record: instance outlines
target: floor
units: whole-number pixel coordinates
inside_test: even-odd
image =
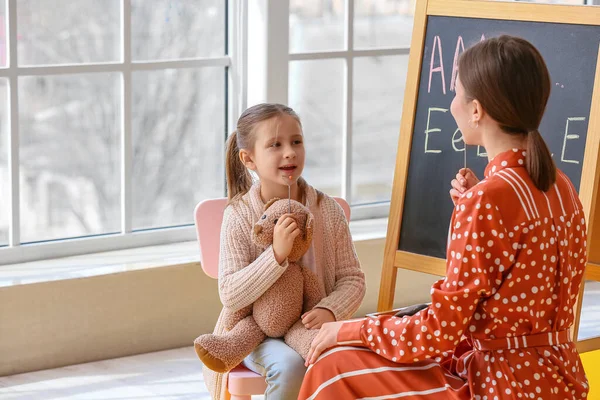
[[[91,363],[0,378],[0,399],[5,400],[137,400],[143,399],[160,400],[211,400],[204,386],[200,363],[191,347],[177,349]],[[585,353],[582,357],[592,389],[589,400],[600,399],[596,385],[600,382],[600,375],[597,367],[600,363],[600,350],[592,353]],[[253,400],[263,400],[264,396],[252,396]]]
[[[201,371],[201,364],[192,347],[177,349],[140,355],[29,373],[0,378],[0,399],[5,400],[137,400],[143,399],[162,400],[211,400],[205,388]],[[263,399],[263,396],[253,396],[253,400]]]

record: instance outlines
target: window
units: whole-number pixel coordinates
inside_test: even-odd
[[[307,137],[306,180],[329,194],[344,196],[353,206],[353,219],[388,216],[415,0],[287,0],[264,2],[240,2],[233,0],[94,0],[39,2],[32,0],[0,0],[0,248],[1,263],[195,239],[191,210],[200,199],[225,195],[224,144],[227,135],[247,102],[246,97],[288,103],[300,113]],[[270,18],[252,10],[266,6]],[[560,3],[583,4],[584,0],[564,0]],[[259,29],[247,29],[254,22]]]
[[[193,240],[193,208],[200,199],[225,196],[224,167],[224,147],[232,106],[228,98],[239,98],[231,79],[232,60],[227,49],[236,43],[228,31],[231,2],[218,0],[107,0],[99,2],[94,0],[40,2],[32,0],[0,2],[0,53],[0,244],[3,263],[32,259],[181,240]]]
[[[412,26],[414,0],[357,0],[353,1],[319,0],[307,1],[291,0],[289,10],[289,103],[301,115],[307,138],[307,156],[306,175],[309,182],[330,195],[342,195],[356,209],[366,205],[377,211],[362,216],[387,216],[391,190]]]

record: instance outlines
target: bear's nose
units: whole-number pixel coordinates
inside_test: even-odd
[[[262,226],[258,225],[255,225],[254,230],[255,235],[259,235],[262,231]]]

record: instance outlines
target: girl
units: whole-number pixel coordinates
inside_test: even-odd
[[[225,211],[222,228],[219,273],[219,291],[222,304],[235,312],[253,303],[281,276],[287,266],[287,259],[299,230],[291,215],[284,215],[276,223],[273,245],[264,250],[251,242],[251,229],[263,212],[264,204],[274,197],[287,198],[290,183],[291,198],[305,204],[314,215],[314,234],[311,248],[303,259],[304,266],[312,269],[317,275],[327,296],[313,309],[303,314],[299,334],[311,335],[309,329],[319,329],[323,323],[347,319],[355,313],[364,297],[365,281],[353,245],[343,211],[336,201],[311,187],[301,177],[305,160],[304,138],[299,117],[291,108],[278,104],[259,104],[246,110],[239,118],[236,131],[229,137],[227,145],[226,168],[229,204]],[[267,382],[265,400],[296,399],[306,370],[303,358],[280,339],[268,338],[243,362],[248,368],[264,376]],[[205,383],[214,399],[225,399],[226,376],[204,368]],[[254,185],[249,170],[253,170],[260,179]],[[219,319],[214,332],[221,334],[224,329]]]
[[[517,37],[504,36],[481,42],[462,54],[459,65],[459,79],[451,110],[467,144],[485,146],[489,159],[484,178],[479,184],[473,174],[460,173],[452,191],[456,205],[451,222],[446,277],[432,286],[430,306],[414,315],[405,317],[383,316],[344,323],[338,322],[325,324],[313,342],[307,361],[312,364],[301,391],[301,399],[401,398],[406,399],[584,399],[589,389],[577,350],[568,333],[574,319],[573,311],[586,264],[586,228],[582,206],[570,180],[555,167],[549,151],[538,130],[550,92],[551,84],[547,68],[539,52],[528,42]],[[341,347],[322,354],[326,349],[343,343],[362,347]]]

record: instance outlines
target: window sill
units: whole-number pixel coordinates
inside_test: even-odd
[[[69,279],[85,278],[95,276],[153,268],[187,264],[200,262],[197,241],[186,241],[177,243],[154,246],[142,247],[113,251],[87,254],[83,255],[0,266],[0,287],[4,287],[36,283]],[[387,229],[387,218],[381,218],[351,222],[350,227],[354,242],[358,242],[385,238]]]

